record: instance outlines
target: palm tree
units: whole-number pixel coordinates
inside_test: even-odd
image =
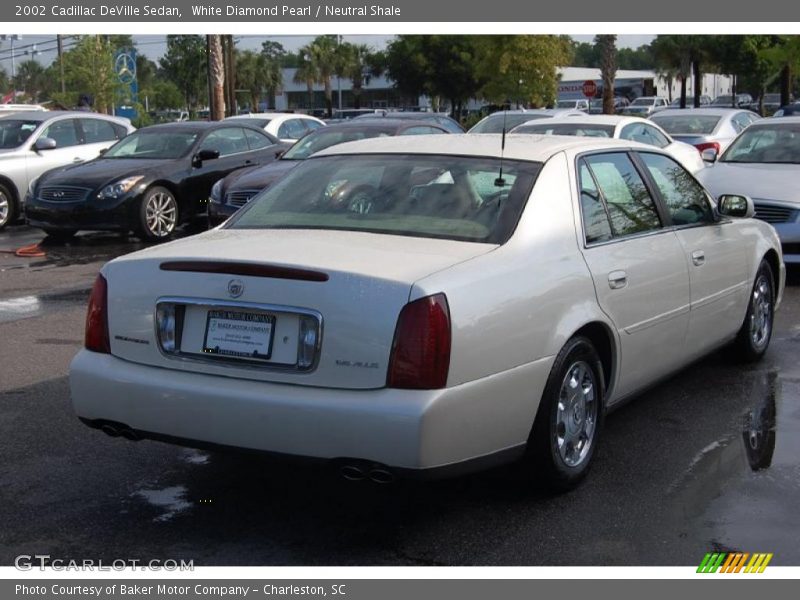
[[[349,79],[352,83],[353,105],[356,109],[361,108],[361,96],[364,84],[369,82],[372,72],[372,50],[368,45],[360,44],[345,43],[339,46],[339,54],[340,62],[338,75]]]
[[[603,114],[614,114],[615,78],[617,67],[617,62],[616,35],[597,35],[595,38],[595,43],[598,48],[600,56],[601,74],[603,86]]]
[[[339,70],[339,55],[337,51],[337,36],[333,35],[322,35],[315,38],[309,46],[311,61],[315,66],[315,70],[317,74],[317,78],[316,83],[323,84],[328,118],[332,118],[332,91],[331,78],[336,75]]]
[[[225,115],[225,96],[224,92],[225,74],[224,63],[221,39],[221,35],[208,35],[208,53],[209,67],[212,89],[212,98],[210,120],[215,121],[222,120]]]
[[[36,60],[31,59],[23,62],[17,67],[15,79],[15,85],[16,89],[24,90],[34,103],[38,102],[41,94],[45,91],[49,84],[46,74],[46,69]]]
[[[673,73],[679,80],[681,84],[680,103],[681,108],[686,108],[686,82],[691,72],[691,49],[687,41],[688,36],[676,35],[658,35],[651,45],[654,54],[658,70]]]
[[[308,97],[308,109],[314,109],[314,85],[318,79],[318,73],[316,69],[316,65],[313,61],[310,49],[310,46],[304,46],[299,51],[300,62],[293,78],[295,83],[305,83],[307,87]]]

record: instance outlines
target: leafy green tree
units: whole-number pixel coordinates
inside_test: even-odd
[[[123,87],[114,70],[114,57],[115,47],[107,36],[89,35],[80,38],[75,46],[63,54],[67,94],[52,93],[50,97],[65,106],[73,106],[79,103],[80,96],[88,96],[92,101],[92,109],[102,113],[110,113],[117,99],[123,92]]]
[[[196,111],[201,102],[207,101],[208,83],[206,56],[206,43],[203,36],[193,35],[167,35],[167,53],[158,61],[165,76],[176,84],[183,94],[185,106],[191,111]]]
[[[315,108],[314,103],[314,85],[319,78],[316,64],[313,61],[310,54],[301,54],[301,60],[297,65],[294,77],[294,82],[299,83],[303,83],[306,85],[308,97],[308,104],[307,108],[311,109]]]
[[[573,46],[570,38],[547,35],[503,35],[474,38],[476,50],[473,60],[477,62],[478,88],[470,96],[478,95],[490,101],[500,104],[512,99],[518,104],[541,106],[551,104],[556,100],[558,80],[556,67],[569,64],[572,56]]]
[[[481,68],[478,62],[480,42],[488,49],[503,47],[497,41],[465,35],[400,35],[388,45],[386,52],[386,67],[388,76],[394,81],[397,89],[405,94],[416,96],[424,94],[430,97],[435,108],[440,97],[449,99],[452,116],[458,117],[462,103],[476,95],[484,83],[482,78],[487,69]],[[509,58],[509,63],[515,62]]]
[[[307,68],[307,73],[313,73],[315,77],[314,82],[323,86],[328,118],[332,117],[332,111],[333,103],[331,78],[339,72],[339,55],[337,47],[337,39],[335,35],[322,35],[316,37],[311,43],[300,49],[305,63],[311,63],[303,67]]]
[[[8,90],[10,86],[10,80],[5,70],[0,66],[0,91],[4,96]]]
[[[791,100],[794,78],[794,74],[800,71],[800,37],[792,35],[773,36],[773,44],[769,47],[759,51],[760,57],[766,60],[772,68],[780,73],[780,83],[781,105],[788,104]]]
[[[669,79],[678,78],[681,84],[680,99],[680,108],[686,108],[686,83],[691,71],[691,48],[688,42],[688,36],[678,35],[658,35],[651,45],[656,64],[656,71],[662,75],[669,74]]]
[[[257,110],[261,99],[265,92],[272,94],[282,85],[282,74],[279,61],[264,54],[248,50],[236,52],[236,86],[238,90],[246,90],[249,95],[248,102],[252,110]]]

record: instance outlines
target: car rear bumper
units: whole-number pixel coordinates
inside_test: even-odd
[[[258,382],[182,372],[132,363],[113,356],[82,350],[72,362],[70,373],[72,403],[77,416],[95,427],[106,421],[123,425],[144,437],[193,445],[216,445],[327,460],[355,459],[374,462],[402,471],[438,470],[456,472],[512,458],[523,452],[553,359],[548,357],[496,375],[451,388],[425,391],[385,389],[367,390],[345,390]]]

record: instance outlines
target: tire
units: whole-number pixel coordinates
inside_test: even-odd
[[[13,222],[17,219],[18,210],[17,203],[14,195],[7,186],[0,184],[0,230],[4,229],[8,224]]]
[[[591,342],[585,337],[573,337],[559,352],[549,375],[528,443],[528,461],[537,480],[558,491],[566,491],[575,487],[587,474],[596,449],[604,417],[604,396],[605,386],[601,361]]]
[[[139,221],[136,233],[143,239],[150,241],[156,241],[168,239],[174,232],[179,222],[179,210],[176,198],[168,189],[160,186],[153,186],[145,192],[139,208]]]
[[[772,269],[766,260],[762,260],[756,275],[748,304],[747,312],[743,323],[733,344],[734,358],[743,362],[756,362],[764,356],[769,345],[773,328],[775,296],[775,281]]]
[[[43,230],[49,240],[62,243],[71,240],[76,234],[78,230],[66,229],[45,229]]]

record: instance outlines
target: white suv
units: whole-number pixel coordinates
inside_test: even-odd
[[[0,116],[0,231],[19,215],[29,184],[47,170],[90,160],[135,129],[127,119],[95,113],[78,111],[48,111],[44,112],[17,112]]]

